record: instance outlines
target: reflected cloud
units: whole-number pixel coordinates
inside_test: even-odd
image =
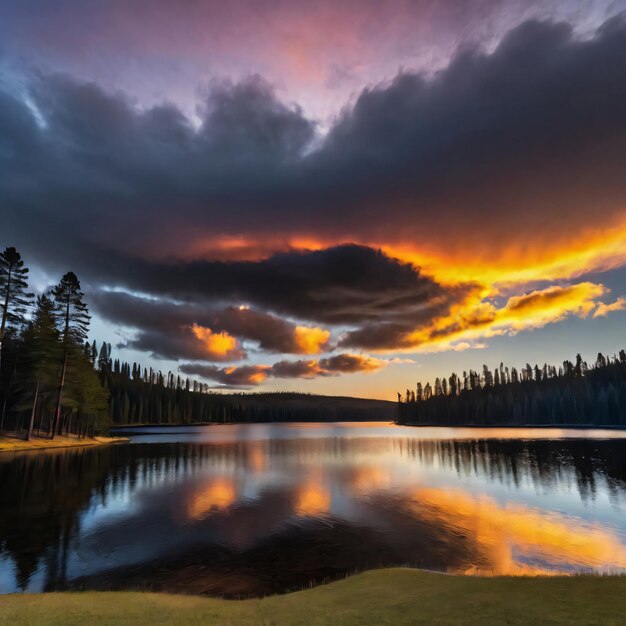
[[[294,509],[295,513],[300,516],[309,516],[313,517],[322,515],[329,512],[331,501],[331,495],[329,491],[325,486],[320,478],[312,478],[297,488]]]
[[[187,517],[192,520],[202,520],[213,512],[226,510],[236,501],[236,490],[233,481],[225,477],[220,477],[210,481],[190,496],[186,509]]]
[[[579,519],[566,517],[557,513],[540,511],[520,504],[499,505],[493,498],[483,495],[472,496],[464,491],[426,488],[420,488],[413,492],[411,506],[414,513],[437,524],[447,532],[462,536],[475,543],[482,560],[455,573],[490,575],[529,575],[567,573],[577,570],[610,571],[626,571],[626,547],[615,533],[598,525],[586,523]]]
[[[374,491],[389,488],[392,482],[392,476],[388,469],[376,466],[365,466],[357,469],[351,479],[350,484],[353,494],[357,496],[365,495]]]

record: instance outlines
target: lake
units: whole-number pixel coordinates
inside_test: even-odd
[[[129,444],[0,455],[0,592],[70,589],[147,589],[241,597],[291,591],[372,567],[402,565],[475,575],[626,572],[626,432],[606,430],[415,428],[376,423],[276,423],[135,429]]]

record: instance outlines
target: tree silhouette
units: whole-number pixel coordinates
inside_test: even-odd
[[[28,325],[23,335],[20,365],[20,381],[24,395],[28,397],[32,390],[32,401],[26,440],[32,437],[38,403],[42,401],[53,387],[57,368],[59,345],[59,333],[56,326],[54,311],[54,304],[46,295],[42,295],[37,300],[34,318]]]
[[[27,292],[27,280],[29,271],[17,250],[13,247],[7,247],[0,255],[0,301],[1,311],[0,334],[0,369],[2,362],[2,348],[7,328],[13,324],[18,325],[23,322],[23,317],[32,302],[33,294]]]
[[[72,353],[76,352],[87,338],[90,318],[87,307],[83,300],[84,296],[81,290],[79,280],[73,272],[69,272],[64,275],[59,283],[52,291],[55,307],[55,316],[61,333],[62,347],[62,364],[58,387],[56,407],[52,428],[51,439],[55,436],[60,421],[62,396],[67,371],[68,359]]]
[[[403,402],[400,394],[397,411],[398,422],[403,424],[460,425],[581,425],[626,426],[626,351],[620,350],[619,354],[612,357],[599,354],[591,367],[577,355],[575,364],[567,359],[559,369],[546,363],[542,366],[526,364],[521,370],[504,368],[502,364],[492,372],[487,365],[483,366],[482,375],[472,370],[463,373],[463,385],[457,384],[458,376],[453,373],[449,378],[449,387],[445,386],[438,377],[435,381],[435,394],[430,393],[430,383],[418,383],[416,389],[425,391],[414,396],[407,393]]]

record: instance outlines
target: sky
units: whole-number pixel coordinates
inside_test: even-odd
[[[93,316],[91,337],[113,344],[114,357],[197,379],[219,389],[288,390],[392,399],[417,381],[497,364],[558,363],[579,353],[592,362],[599,350],[610,355],[626,345],[626,1],[369,0],[315,1],[103,0],[0,0],[0,246],[16,245],[30,267],[34,289],[43,291],[69,269],[78,274]]]

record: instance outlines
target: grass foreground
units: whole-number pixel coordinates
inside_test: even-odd
[[[134,592],[82,592],[12,595],[2,597],[0,604],[0,624],[93,625],[161,624],[170,625],[231,624],[481,624],[623,624],[626,613],[626,577],[577,576],[573,577],[503,577],[485,578],[445,575],[403,568],[368,571],[346,579],[299,592],[253,600],[225,600],[195,596]]]
[[[27,441],[24,439],[13,436],[0,436],[0,452],[38,450],[43,450],[59,448],[80,447],[109,444],[112,443],[119,443],[128,441],[128,437],[100,437],[79,439],[74,436],[57,436],[53,439],[48,438],[35,435],[31,440]]]

